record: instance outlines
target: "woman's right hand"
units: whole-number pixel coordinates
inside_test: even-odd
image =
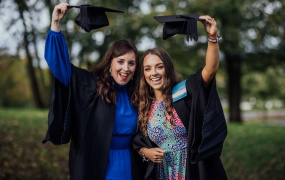
[[[66,14],[67,13],[69,4],[64,2],[61,3],[55,6],[53,11],[52,15],[51,30],[58,32],[60,31],[60,22]]]
[[[165,151],[163,149],[159,148],[142,148],[141,150],[141,154],[142,153],[149,159],[153,162],[156,163],[161,163],[163,160]]]

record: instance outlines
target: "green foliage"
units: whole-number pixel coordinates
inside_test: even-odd
[[[26,72],[25,65],[22,61],[15,57],[14,58],[8,57],[0,57],[0,70],[1,74],[0,79],[0,87],[1,91],[0,98],[0,107],[7,106],[21,107],[22,106],[31,106],[32,102],[31,101],[31,93],[29,90],[29,83]]]
[[[0,56],[0,69],[1,73],[0,80],[0,87],[1,91],[0,98],[0,107],[33,107],[34,103],[32,100],[30,88],[30,80],[27,75],[26,62],[23,60],[21,60],[17,57],[12,57]],[[39,88],[41,92],[42,98],[45,102],[45,104],[48,104],[50,100],[51,89],[45,87],[51,87],[49,79],[50,73],[48,69],[42,71],[44,79],[40,79],[39,73],[40,73],[39,69],[35,68],[36,72],[36,79],[43,85],[47,85]]]
[[[279,67],[267,67],[265,71],[263,72],[253,72],[247,73],[244,77],[242,82],[243,92],[243,99],[248,102],[250,98],[252,98],[256,99],[256,103],[254,103],[255,108],[260,108],[259,104],[264,104],[269,100],[277,100],[282,102],[284,107],[285,99],[285,94],[284,89],[285,85],[284,81],[285,75],[285,66],[280,65]],[[260,107],[265,110],[265,105],[264,105]]]
[[[137,45],[146,37],[157,46],[164,48],[171,55],[179,73],[186,78],[204,65],[207,44],[206,37],[202,24],[198,22],[199,43],[185,41],[185,36],[179,35],[170,38],[166,40],[162,40],[163,24],[156,22],[152,16],[163,15],[197,13],[201,15],[208,14],[215,18],[218,24],[218,30],[223,39],[220,44],[221,56],[220,67],[217,76],[217,85],[220,96],[227,99],[234,98],[229,95],[229,88],[241,88],[243,93],[241,99],[245,100],[251,97],[258,97],[264,101],[271,98],[280,99],[284,102],[284,84],[282,80],[283,75],[278,72],[283,72],[285,68],[283,60],[285,56],[285,47],[284,34],[285,29],[284,20],[285,16],[284,5],[284,1],[272,0],[221,0],[217,1],[203,0],[193,0],[189,1],[183,0],[168,0],[164,1],[160,0],[146,1],[135,0],[119,1],[87,0],[78,2],[77,6],[82,3],[103,6],[124,11],[126,13],[120,14],[107,12],[110,24],[109,26],[86,33],[75,24],[74,20],[80,10],[76,9],[71,9],[61,23],[61,29],[66,39],[68,45],[71,62],[79,66],[90,70],[100,60],[112,43],[116,40],[124,38],[130,39]],[[18,0],[14,2],[18,4],[20,9],[27,14],[24,19],[27,23],[32,21],[27,29],[30,43],[44,41],[50,26],[40,29],[38,25],[42,20],[43,7],[51,14],[54,6],[61,1],[55,0],[51,0],[26,2]],[[23,35],[23,29],[18,27],[22,20],[16,15],[12,17],[10,22],[5,18],[6,14],[0,13],[1,19],[5,20],[7,25],[7,33],[10,33],[9,29],[14,29],[13,33]],[[241,87],[229,87],[230,80],[235,84],[239,84],[239,80],[232,80],[229,74],[229,66],[233,67],[237,76],[241,76]],[[45,87],[51,85],[52,79],[44,85],[40,79],[39,86],[45,90],[40,92],[50,92],[50,88]],[[22,42],[18,42],[19,49],[24,49]],[[10,89],[11,85],[1,86],[1,88]],[[49,98],[51,94],[42,94],[41,96]],[[12,100],[9,104],[13,104],[17,101]],[[261,78],[266,80],[256,81]],[[18,10],[12,13],[18,14]],[[94,54],[98,56],[94,60]],[[44,77],[51,78],[45,74]],[[27,97],[31,97],[27,95],[20,98]],[[4,89],[5,93],[9,91]],[[152,47],[147,45],[147,48]]]
[[[0,179],[68,179],[68,160],[69,144],[63,145],[55,146],[48,142],[44,146],[41,142],[44,138],[47,127],[47,120],[48,110],[20,109],[0,109]],[[285,133],[285,126],[274,126],[257,123],[250,123],[238,124],[228,123],[228,136],[225,142],[222,154],[222,161],[228,176],[230,180],[238,180],[242,179],[253,180],[268,180],[266,179],[281,180],[285,175],[284,169],[285,167],[285,154],[283,150],[285,147],[284,141]]]

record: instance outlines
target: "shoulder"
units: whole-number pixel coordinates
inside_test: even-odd
[[[202,70],[203,68],[200,69],[195,72],[197,73],[192,74],[187,80],[186,84],[186,88],[188,92],[191,92],[191,94],[196,94],[201,86],[202,84]]]
[[[172,90],[172,96],[173,102],[175,102],[185,97],[186,95],[187,97],[186,82],[188,80],[185,80],[175,85]]]
[[[90,86],[94,88],[93,86],[96,86],[96,78],[97,74],[95,72],[91,72],[81,68],[77,67],[72,64],[71,63],[72,73],[72,77],[73,81],[77,82],[77,84],[79,84],[83,86]]]
[[[202,68],[198,70],[197,69],[196,73],[195,73],[191,75],[185,80],[175,85],[172,90],[172,96],[173,102],[175,102],[187,96],[187,94],[193,94],[197,93],[198,90],[202,82],[202,75],[201,77]]]

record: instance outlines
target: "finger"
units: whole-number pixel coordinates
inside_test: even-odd
[[[154,153],[155,157],[163,157],[164,156],[164,152],[156,152]]]
[[[60,4],[56,6],[56,10],[60,13],[62,13],[63,6],[61,2]]]
[[[60,5],[68,6],[69,4],[65,2],[61,2]]]
[[[212,22],[215,22],[215,19],[208,15],[202,15],[204,16],[200,16],[199,19],[203,19],[204,20],[208,23],[211,23],[212,25]]]
[[[157,159],[163,159],[164,157],[164,155],[155,155],[154,158]]]
[[[162,163],[163,161],[163,159],[155,159],[155,163]]]
[[[164,150],[160,148],[156,148],[156,151],[161,153],[165,153],[165,150]]]
[[[209,27],[216,26],[216,21],[211,19],[211,20],[208,19],[203,22],[204,25]]]
[[[203,20],[210,19],[212,18],[208,15],[203,15],[198,18],[203,19],[205,19]]]
[[[61,3],[60,4],[61,13],[64,14],[66,13],[68,9],[68,8],[66,7],[70,5],[67,3],[63,3],[65,2]]]
[[[162,157],[155,157],[154,159],[157,161],[159,161],[163,159]]]
[[[68,9],[66,4],[63,4],[63,8],[62,8],[64,15],[66,13]]]
[[[68,11],[69,10],[68,6],[71,6],[67,3],[64,3],[65,9],[65,11]]]
[[[206,19],[205,19],[207,23],[212,24],[216,21],[215,20],[214,18],[208,18]]]

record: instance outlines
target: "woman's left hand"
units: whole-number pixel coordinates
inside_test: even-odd
[[[204,20],[205,21],[201,21],[204,25],[206,33],[207,33],[209,38],[213,39],[217,38],[218,34],[217,33],[217,25],[215,19],[211,17],[208,15],[202,15],[204,16],[200,16],[199,18]]]

